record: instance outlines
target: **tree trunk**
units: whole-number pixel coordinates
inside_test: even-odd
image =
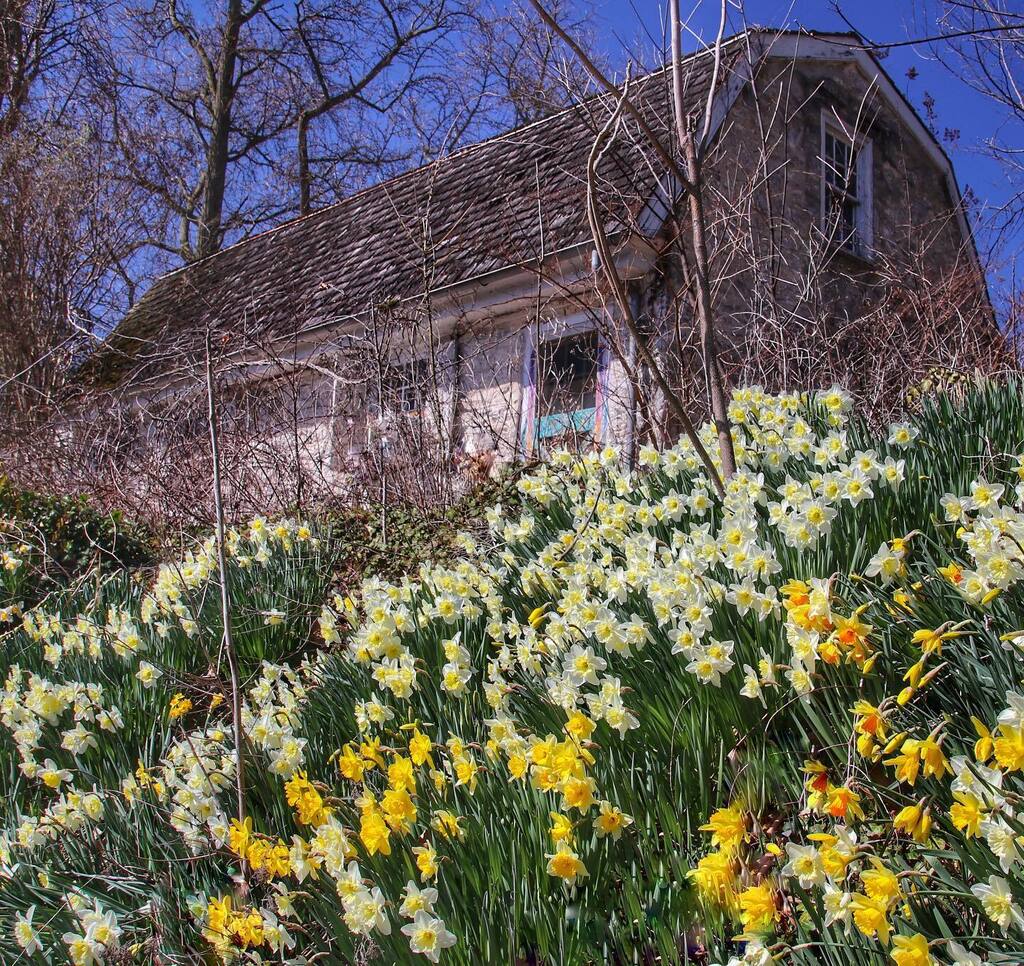
[[[728,412],[729,402],[719,361],[713,321],[713,310],[710,287],[710,272],[705,233],[705,216],[703,206],[701,172],[692,130],[688,128],[682,138],[688,175],[691,185],[688,192],[695,268],[694,275],[697,291],[698,316],[703,358],[712,417],[718,435],[723,474],[726,480],[735,473],[735,458]]]
[[[694,258],[693,276],[697,291],[696,304],[705,374],[712,417],[718,435],[723,477],[727,480],[735,473],[735,457],[728,413],[728,401],[717,353],[711,292],[711,273],[706,241],[701,168],[692,126],[688,121],[684,107],[681,67],[681,24],[678,0],[670,0],[670,18],[674,117],[678,141],[684,155],[686,190],[689,204]],[[714,77],[718,74],[725,9],[723,4],[723,24],[716,44]],[[708,104],[715,93],[713,79]],[[710,107],[704,112],[710,118]]]
[[[222,219],[229,155],[232,109],[236,91],[235,76],[240,32],[243,20],[241,0],[229,0],[220,56],[217,68],[214,88],[211,92],[211,135],[207,153],[205,187],[202,206],[197,227],[197,239],[194,254],[194,258],[202,258],[219,251],[223,238]]]
[[[302,111],[299,115],[297,123],[297,157],[299,188],[299,215],[306,215],[311,209],[311,179],[308,154],[308,131],[311,114],[307,111]]]

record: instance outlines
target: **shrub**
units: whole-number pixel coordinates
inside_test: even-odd
[[[93,508],[85,497],[50,496],[19,488],[0,476],[0,551],[4,556],[3,575],[0,579],[0,610],[38,603],[46,594],[91,570],[95,573],[106,574],[121,568],[133,568],[152,562],[154,548],[144,528],[127,521],[117,512],[105,514]]]
[[[372,577],[355,593],[326,596],[332,542],[293,524],[255,523],[228,538],[231,620],[245,686],[241,756],[234,741],[222,650],[215,548],[209,541],[146,587],[115,575],[94,591],[49,602],[13,634],[0,718],[8,843],[0,846],[0,951],[12,960],[37,941],[50,957],[85,954],[140,960],[360,960],[375,948],[383,962],[513,963],[782,962],[848,964],[1019,961],[1024,947],[1024,827],[1018,818],[1024,763],[1024,698],[1020,698],[1024,559],[1024,400],[1016,383],[926,404],[918,420],[877,438],[848,413],[843,393],[771,397],[752,389],[736,392],[732,408],[740,470],[718,500],[688,445],[640,452],[640,468],[627,473],[612,447],[579,459],[562,452],[519,482],[522,510],[489,513],[492,538],[460,541],[467,558],[391,583]],[[247,821],[240,823],[236,795],[241,759]]]
[[[317,514],[318,529],[334,549],[338,559],[338,589],[356,589],[367,575],[394,581],[415,573],[423,563],[450,564],[464,554],[458,539],[460,533],[482,534],[486,532],[486,511],[500,501],[506,506],[517,506],[520,500],[513,473],[501,478],[477,485],[450,506],[427,509],[411,504],[397,503],[383,508],[368,506],[328,506]]]

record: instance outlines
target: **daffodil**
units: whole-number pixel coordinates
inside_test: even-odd
[[[888,944],[892,926],[888,918],[889,903],[885,901],[867,896],[858,894],[853,896],[850,902],[850,907],[854,924],[863,935],[869,938],[877,938],[884,944]]]
[[[1012,926],[1018,930],[1024,929],[1024,914],[1016,903],[1008,882],[1005,878],[990,874],[987,883],[973,884],[971,891],[981,905],[987,917],[994,922],[1006,933]]]
[[[230,823],[229,840],[230,848],[238,855],[245,856],[252,840],[253,824],[251,817],[246,817],[243,822],[233,818]]]
[[[416,865],[422,881],[428,881],[436,877],[438,870],[438,857],[436,851],[428,844],[423,846],[414,847],[412,851],[415,858]]]
[[[42,951],[42,945],[39,934],[32,922],[36,907],[32,905],[23,913],[16,913],[13,931],[14,938],[26,956],[31,957],[37,952]]]
[[[893,820],[894,828],[910,836],[916,841],[922,843],[926,841],[930,834],[932,822],[929,809],[922,802],[903,807]]]
[[[893,940],[893,947],[890,955],[893,962],[898,966],[931,966],[935,962],[931,955],[927,939],[919,933],[912,936],[896,935]]]
[[[420,910],[412,922],[402,927],[401,931],[409,938],[410,950],[415,953],[424,955],[430,962],[438,963],[441,951],[454,945],[457,941],[456,936],[447,930],[443,921]]]
[[[712,814],[705,825],[700,826],[701,831],[710,832],[712,844],[727,852],[734,851],[746,840],[747,835],[745,815],[736,804],[725,808],[719,809]]]
[[[762,883],[747,888],[738,893],[737,900],[740,910],[740,917],[745,931],[755,933],[766,930],[774,921],[777,916],[777,901],[775,892],[769,883]]]
[[[550,853],[546,856],[548,860],[547,869],[548,874],[561,879],[569,885],[575,885],[578,879],[587,877],[589,874],[584,864],[576,853],[567,843],[561,842],[554,853]]]
[[[599,814],[594,820],[593,825],[598,837],[610,836],[615,842],[619,839],[624,829],[628,828],[633,822],[633,818],[607,801],[602,801],[599,806]]]
[[[958,791],[953,794],[954,802],[950,809],[950,819],[955,827],[970,839],[978,835],[985,813],[981,800],[971,792]]]
[[[433,888],[425,888],[421,889],[411,880],[406,883],[405,894],[398,913],[405,918],[414,919],[422,912],[433,913],[433,907],[438,898],[438,891]]]

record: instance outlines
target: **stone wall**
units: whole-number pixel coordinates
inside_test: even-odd
[[[721,282],[715,301],[745,378],[771,376],[770,366],[758,373],[758,352],[789,351],[789,361],[776,378],[804,385],[813,377],[822,346],[848,341],[850,362],[844,377],[852,384],[865,383],[869,374],[856,370],[884,349],[872,343],[866,325],[897,292],[918,292],[961,276],[968,281],[957,290],[966,310],[980,317],[987,314],[987,296],[973,266],[943,171],[894,109],[852,61],[768,59],[759,67],[754,88],[746,86],[733,105],[714,153],[711,169],[713,259]],[[826,240],[822,222],[822,118],[870,144],[871,251],[861,258]],[[959,347],[950,345],[950,358],[960,359]]]

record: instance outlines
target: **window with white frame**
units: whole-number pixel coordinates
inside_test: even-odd
[[[871,142],[864,138],[852,138],[836,124],[823,117],[821,154],[822,170],[821,198],[822,202],[822,229],[832,242],[846,250],[862,256],[869,255],[872,241],[871,168]]]
[[[538,388],[537,430],[539,438],[544,439],[594,431],[596,413],[599,346],[596,331],[591,330],[541,342],[537,356]]]
[[[335,423],[335,431],[338,441],[335,451],[339,459],[360,455],[387,438],[387,433],[402,425],[406,419],[415,421],[421,417],[430,387],[430,367],[427,358],[418,358],[403,362],[394,362],[385,365],[380,386],[372,377],[362,382],[350,382],[338,402]]]

